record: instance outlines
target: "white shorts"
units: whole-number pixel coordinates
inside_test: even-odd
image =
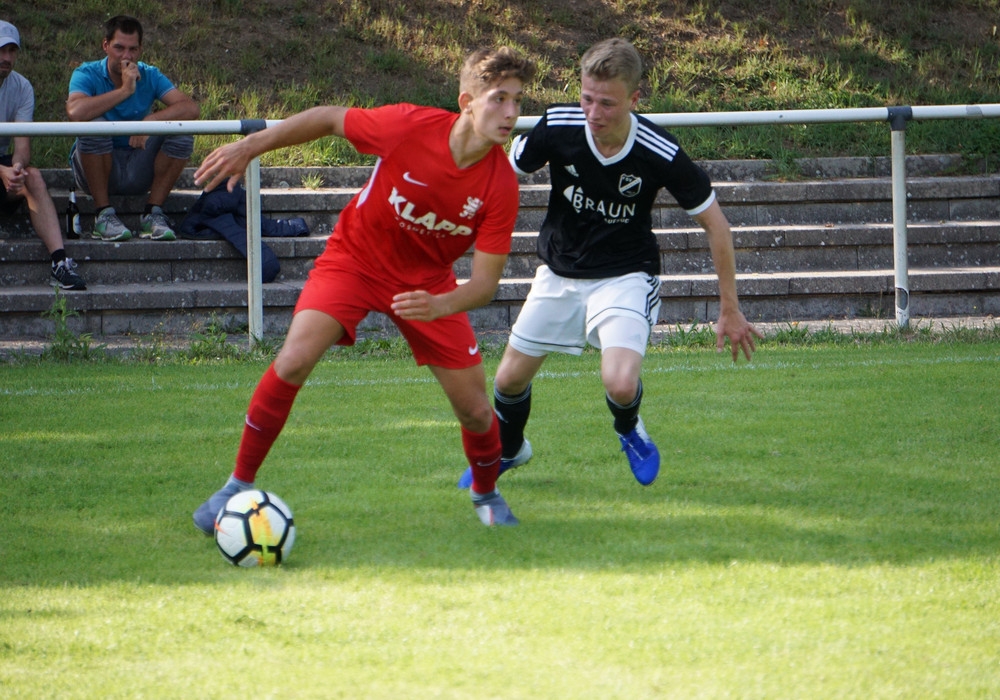
[[[651,328],[657,321],[660,302],[660,279],[656,276],[638,272],[617,277],[597,279],[580,279],[561,277],[543,265],[538,268],[526,301],[512,329],[509,344],[515,349],[529,356],[540,357],[552,352],[580,355],[588,342],[596,348],[625,347],[644,355]]]

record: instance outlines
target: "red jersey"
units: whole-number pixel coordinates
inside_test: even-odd
[[[382,278],[391,278],[407,288],[423,288],[453,276],[451,265],[473,245],[481,252],[507,255],[519,205],[518,182],[503,149],[498,144],[480,161],[464,170],[457,167],[450,153],[449,134],[459,115],[441,109],[400,104],[371,109],[351,108],[345,115],[344,129],[346,137],[358,151],[379,157],[367,184],[342,211],[323,256],[349,254],[359,266]]]

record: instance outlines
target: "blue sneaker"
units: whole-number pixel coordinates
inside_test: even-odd
[[[518,453],[512,459],[501,459],[501,464],[498,476],[511,469],[517,468],[530,460],[533,455],[532,449],[529,441],[525,439]],[[471,487],[472,479],[472,472],[471,467],[467,467],[459,479],[457,486],[461,489],[467,489]]]
[[[628,459],[633,475],[640,484],[646,486],[652,483],[657,477],[660,465],[660,456],[657,448],[647,433],[640,417],[637,424],[633,430],[625,436],[619,435],[622,448]]]
[[[472,503],[475,511],[481,522],[487,526],[515,526],[519,524],[519,520],[513,515],[505,500],[497,489],[490,494],[482,495],[472,492]]]
[[[208,536],[213,535],[215,528],[215,521],[218,514],[224,507],[230,498],[237,493],[254,488],[253,484],[240,481],[231,476],[223,487],[197,508],[193,515],[193,520],[196,527]]]

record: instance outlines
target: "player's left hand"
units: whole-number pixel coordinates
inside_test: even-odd
[[[737,362],[741,350],[748,361],[752,359],[753,353],[756,349],[755,338],[760,339],[764,337],[753,325],[748,322],[742,312],[737,310],[733,312],[722,313],[719,318],[716,331],[717,339],[717,352],[722,352],[727,338],[730,344],[733,362]]]
[[[422,290],[406,292],[395,295],[391,307],[392,311],[401,318],[412,321],[431,321],[443,315],[442,311],[439,307],[439,297]]]

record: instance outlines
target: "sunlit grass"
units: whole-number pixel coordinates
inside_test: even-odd
[[[550,358],[537,378],[530,433],[536,458],[500,482],[522,526],[494,531],[481,527],[455,483],[463,462],[457,425],[437,384],[390,341],[329,355],[312,374],[257,482],[290,502],[300,531],[294,551],[281,570],[248,571],[230,567],[190,522],[190,512],[230,472],[248,398],[267,362],[18,362],[0,366],[0,472],[4,478],[0,620],[0,695],[17,698],[138,697],[230,697],[251,678],[256,695],[290,697],[482,697],[484,687],[509,698],[800,697],[991,697],[999,693],[1000,467],[996,454],[999,344],[994,331],[890,332],[879,334],[805,334],[792,324],[765,339],[750,364],[717,355],[707,326],[681,327],[646,357],[643,416],[664,457],[660,478],[648,489],[634,484],[612,431],[593,354]],[[499,353],[490,350],[486,370],[493,373]]]

